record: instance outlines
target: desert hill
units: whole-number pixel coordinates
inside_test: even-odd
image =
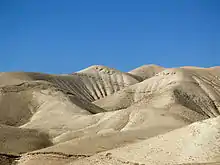
[[[13,165],[11,164],[26,165],[50,164],[55,165],[85,165],[89,164],[108,165],[121,165],[128,164],[133,165],[142,164],[188,164],[193,163],[216,164],[220,163],[220,81],[220,71],[219,67],[205,68],[191,67],[165,68],[154,65],[144,65],[127,73],[100,65],[95,65],[71,74],[61,75],[27,72],[0,72],[0,164]]]

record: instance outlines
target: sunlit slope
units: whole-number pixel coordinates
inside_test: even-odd
[[[104,97],[112,94],[126,87],[134,84],[140,82],[128,73],[124,73],[114,69],[102,66],[92,66],[90,67],[78,72],[71,75],[55,75],[40,73],[28,72],[24,73],[22,72],[0,73],[0,85],[11,85],[20,83],[26,81],[42,80],[53,83],[59,87],[76,95],[80,98],[89,101],[94,101]]]
[[[199,114],[209,117],[214,117],[219,115],[219,109],[220,82],[219,73],[210,70],[200,69],[202,70],[183,69],[178,68],[174,69],[167,69],[159,73],[153,77],[128,87],[112,95],[94,102],[96,105],[100,106],[109,111],[115,111],[113,110],[123,109],[135,104],[145,101],[149,105],[156,107],[162,107],[171,102],[179,104],[188,108]],[[160,98],[157,102],[153,101],[156,97]],[[162,95],[167,95],[165,94],[170,95],[165,98]],[[163,97],[165,100],[163,102]]]
[[[140,78],[142,81],[146,79],[150,78],[154,76],[158,73],[166,69],[160,66],[154,65],[144,65],[142,66],[141,66],[130,71],[128,73],[137,77],[141,77]]]
[[[48,133],[50,139],[70,130],[73,130],[85,127],[97,121],[89,120],[80,126],[77,122],[83,123],[83,117],[90,114],[104,112],[103,109],[89,102],[94,100],[92,93],[96,92],[96,93],[100,92],[100,88],[92,88],[98,91],[90,91],[86,86],[97,86],[97,80],[90,83],[87,83],[88,77],[95,78],[95,75],[80,73],[72,75],[54,75],[39,73],[11,72],[7,73],[5,72],[0,74],[0,100],[1,110],[0,123],[10,126],[15,129],[8,129],[8,133],[13,134],[14,130],[20,130],[21,133],[26,129],[30,129],[42,131]],[[128,79],[128,84],[125,77],[125,82],[118,82],[122,84],[117,84],[117,80],[113,83],[112,92],[121,89],[113,87],[121,85],[121,88],[131,83],[136,83],[138,81],[132,78],[131,82]],[[18,146],[10,151],[16,153],[20,151],[25,152]],[[4,134],[5,139],[9,137],[8,134]],[[105,91],[110,91],[103,88],[101,89]],[[29,149],[25,151],[30,151],[35,149]],[[9,145],[7,141],[5,146]],[[81,118],[77,117],[81,114]],[[76,120],[76,123],[72,122],[72,121]],[[107,79],[112,78],[107,76]],[[8,151],[4,149],[3,151]]]
[[[204,70],[198,71],[194,71],[186,69],[169,69],[160,73],[156,76],[142,82],[126,88],[114,94],[103,99],[93,102],[109,111],[115,111],[89,116],[80,116],[74,125],[80,125],[80,117],[86,121],[93,121],[89,127],[73,130],[63,134],[55,138],[54,141],[61,144],[53,146],[44,150],[49,152],[56,151],[63,152],[65,151],[71,154],[76,154],[76,152],[83,154],[89,154],[106,150],[122,145],[135,142],[135,140],[148,138],[189,124],[194,122],[212,117],[215,117],[219,115],[219,93],[218,86],[219,82],[218,78],[218,74]],[[112,105],[111,109],[109,109],[108,105]],[[208,79],[213,81],[204,81]]]
[[[2,160],[10,160],[7,164],[12,165],[11,160],[17,160],[19,165],[56,164],[62,165],[81,164],[137,164],[178,164],[203,162],[208,163],[219,161],[219,125],[220,103],[220,73],[218,67],[209,68],[187,67],[165,69],[154,65],[143,66],[128,73],[121,72],[115,69],[99,65],[95,65],[70,75],[56,75],[40,73],[20,72],[0,73],[0,151]],[[15,154],[13,158],[10,154]]]
[[[24,155],[21,159],[20,165],[43,163],[55,163],[59,162],[60,165],[87,165],[91,164],[104,165],[112,164],[123,165],[130,164],[128,165],[144,164],[157,165],[161,164],[163,165],[167,164],[196,165],[218,165],[220,161],[219,157],[220,153],[219,148],[219,117],[215,117],[201,122],[196,122],[188,126],[157,136],[118,148],[97,154],[93,155],[77,155],[77,154],[70,156],[60,154],[62,153],[44,152],[39,152],[35,154],[30,154],[27,156]]]
[[[84,83],[89,90],[93,97],[93,101],[103,98],[116,92],[126,87],[134,84],[139,82],[138,80],[131,75],[127,73],[121,72],[115,69],[99,65],[95,65],[85,69],[78,72],[77,72],[82,78],[83,83]]]
[[[146,164],[169,164],[192,163],[204,163],[220,161],[219,156],[220,156],[220,152],[219,148],[220,144],[220,131],[219,133],[220,125],[220,117],[216,117],[210,119],[199,122],[194,123],[188,126],[169,132],[165,134],[148,139],[138,143],[132,144],[116,149],[108,151],[109,155],[114,159],[124,161],[136,162]],[[100,155],[106,154],[105,152]],[[93,159],[92,157],[89,159]]]

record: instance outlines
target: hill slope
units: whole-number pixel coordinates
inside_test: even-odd
[[[153,65],[141,67],[127,73],[103,66],[95,65],[70,75],[54,75],[41,73],[19,72],[0,73],[0,148],[2,162],[10,164],[16,161],[18,165],[57,164],[65,165],[76,164],[160,164],[164,163],[177,164],[202,162],[207,163],[220,161],[219,138],[220,90],[220,73],[218,68],[204,68],[184,67],[167,69]]]

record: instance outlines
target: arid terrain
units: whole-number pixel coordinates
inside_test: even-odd
[[[161,165],[165,164],[182,165],[216,165],[220,163],[220,67],[204,68],[193,67],[165,68],[155,65],[145,65],[128,72],[122,72],[118,70],[99,65],[95,65],[71,74],[55,75],[51,74],[26,72],[0,72],[0,165],[126,165]]]

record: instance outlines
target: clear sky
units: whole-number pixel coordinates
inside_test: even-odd
[[[128,71],[144,64],[156,64],[168,67],[187,66],[191,65],[205,67],[220,65],[220,0],[0,0],[0,71],[35,71],[51,73],[70,73],[95,64],[99,64],[116,68],[123,71]]]

